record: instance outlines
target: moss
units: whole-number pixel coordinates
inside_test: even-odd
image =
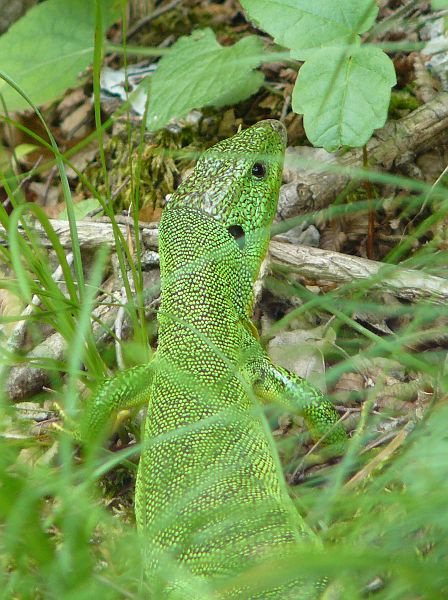
[[[145,133],[138,182],[139,205],[143,210],[142,220],[151,220],[152,214],[163,206],[165,197],[177,187],[182,173],[193,165],[196,157],[204,148],[202,133],[194,132],[191,126],[176,132],[165,130],[153,134]],[[113,208],[116,213],[129,208],[133,199],[137,197],[137,187],[136,175],[139,156],[139,130],[132,130],[129,141],[127,131],[123,131],[110,139],[105,146],[105,152],[110,192],[113,203]],[[85,169],[87,178],[103,197],[108,196],[99,157]]]
[[[391,98],[389,108],[389,117],[393,119],[397,119],[402,118],[406,114],[418,108],[421,104],[417,98],[413,95],[404,89],[399,91],[392,91]]]

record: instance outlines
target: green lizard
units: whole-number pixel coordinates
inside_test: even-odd
[[[213,597],[244,598],[309,598],[315,594],[315,583],[309,588],[299,579],[283,587],[266,588],[253,594],[244,588],[229,589],[230,578],[274,555],[278,558],[287,554],[304,535],[314,540],[288,495],[277,455],[256,399],[278,401],[290,411],[303,415],[315,440],[326,434],[328,443],[339,442],[346,437],[333,405],[307,382],[273,364],[261,346],[252,320],[253,288],[269,242],[269,230],[276,210],[286,139],[285,129],[278,121],[265,120],[212,147],[201,156],[191,176],[176,190],[164,211],[159,227],[162,298],[159,314],[159,338],[156,356],[150,363],[132,368],[105,382],[89,402],[80,433],[87,444],[105,430],[112,412],[146,404],[148,408],[135,494],[135,509],[138,529],[146,543],[145,563],[150,574],[156,573],[165,559],[181,566],[186,576],[191,575],[206,584],[223,585],[227,592]],[[183,598],[198,597],[183,591],[181,577],[173,577],[162,594]]]

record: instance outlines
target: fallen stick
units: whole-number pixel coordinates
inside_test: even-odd
[[[407,301],[416,302],[424,300],[437,304],[446,304],[448,300],[448,280],[419,271],[357,257],[311,247],[293,245],[288,243],[272,240],[269,251],[270,259],[275,263],[287,266],[307,279],[336,284],[348,284],[359,281],[365,281],[368,287],[388,292]],[[55,333],[28,354],[28,358],[36,364],[32,366],[25,363],[12,367],[6,382],[6,390],[9,397],[16,401],[21,400],[50,384],[48,371],[43,367],[37,366],[41,358],[61,360],[66,350],[66,345],[59,334]],[[77,224],[81,248],[93,250],[105,244],[112,248],[115,247],[112,225],[108,223],[94,223],[80,220]],[[158,242],[158,232],[156,224],[143,224],[138,228],[142,238],[142,249],[151,255],[146,268],[152,269],[156,264],[158,256],[154,251]],[[52,224],[64,248],[71,249],[71,242],[67,221],[51,220]],[[96,318],[111,327],[115,320],[118,306],[95,308]],[[100,345],[108,338],[107,331],[96,322],[93,327],[95,338]],[[51,247],[50,241],[46,238],[42,229],[37,225],[33,228],[45,247]],[[154,294],[145,298],[145,309],[154,301]],[[7,243],[6,233],[0,229],[0,243]],[[126,225],[120,224],[121,232],[126,234]]]
[[[416,270],[402,268],[398,266],[326,250],[311,247],[299,246],[273,240],[270,245],[269,251],[271,258],[275,262],[292,268],[302,276],[320,282],[343,284],[366,280],[371,288],[390,293],[397,297],[413,302],[425,300],[438,304],[445,304],[448,300],[448,280]]]
[[[97,249],[101,246],[106,246],[112,249],[115,248],[116,242],[112,225],[109,221],[105,222],[101,221],[84,221],[77,221],[77,228],[80,247],[84,250],[93,250]],[[64,249],[71,250],[72,244],[69,222],[67,220],[55,219],[50,219],[50,222],[61,244]],[[148,250],[157,248],[158,244],[158,233],[157,224],[153,223],[139,223],[139,231],[143,242]],[[44,248],[52,249],[52,244],[39,222],[35,222],[31,229]],[[133,223],[130,219],[128,223],[120,223],[117,217],[117,225],[125,240],[127,237],[127,229],[128,225],[133,231]],[[0,244],[8,246],[8,234],[1,225],[0,228]],[[18,231],[21,235],[25,235],[22,227],[19,223]]]
[[[270,257],[275,262],[289,266],[306,278],[330,283],[343,284],[361,280],[370,280],[370,285],[376,289],[389,292],[398,297],[414,302],[425,299],[438,304],[448,302],[448,280],[413,269],[407,269],[391,264],[383,263],[341,253],[304,246],[299,246],[274,240],[270,244]],[[77,224],[80,245],[82,249],[93,250],[104,245],[114,248],[115,242],[112,225],[104,222],[96,223],[80,220]],[[154,251],[158,246],[158,234],[157,223],[140,224],[139,229],[143,249],[150,253],[149,269],[156,265],[158,257]],[[68,221],[51,220],[52,225],[58,235],[60,241],[64,248],[71,249],[71,242]],[[34,230],[45,247],[52,247],[41,226],[36,225]],[[0,243],[8,238],[0,226]],[[119,225],[126,240],[126,225]]]

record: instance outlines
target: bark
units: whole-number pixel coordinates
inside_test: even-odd
[[[328,283],[345,284],[360,281],[369,281],[368,286],[377,290],[390,293],[397,297],[413,302],[424,300],[437,304],[445,304],[448,300],[448,281],[443,278],[426,274],[422,271],[401,268],[397,266],[339,253],[306,246],[297,246],[272,240],[270,247],[270,257],[276,263],[288,266],[305,278]]]

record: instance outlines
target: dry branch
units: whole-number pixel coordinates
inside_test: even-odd
[[[415,302],[422,300],[427,300],[439,304],[445,304],[448,300],[448,280],[436,276],[428,275],[421,271],[401,268],[394,265],[379,262],[335,252],[304,246],[298,246],[273,240],[270,245],[270,255],[274,262],[288,266],[299,272],[301,276],[321,282],[344,284],[362,280],[369,282],[369,287],[390,293],[400,298]]]
[[[446,304],[448,300],[448,283],[446,279],[426,274],[421,271],[403,268],[366,259],[310,247],[298,246],[273,240],[270,245],[270,258],[275,263],[286,265],[304,277],[321,282],[344,284],[360,281],[366,281],[369,287],[388,292],[400,298],[414,302],[425,300],[438,304]],[[6,382],[6,391],[9,397],[16,401],[21,400],[51,384],[48,370],[25,363],[12,368]],[[81,249],[92,250],[104,245],[115,248],[115,241],[111,223],[80,221],[77,225]],[[56,332],[27,355],[35,363],[43,359],[62,360],[67,349],[65,341]],[[106,330],[95,321],[93,328],[94,336],[100,345],[110,338],[107,334],[107,327],[113,328],[119,306],[99,306],[94,312],[96,318],[107,325]],[[156,224],[140,224],[139,229],[143,251],[151,254],[151,260],[146,263],[152,268],[159,257],[154,251],[158,243],[158,230]],[[71,249],[71,244],[68,221],[51,220],[51,222],[64,248]],[[44,247],[50,248],[51,244],[40,225],[35,225],[33,229],[40,239]],[[0,243],[7,244],[6,232],[0,229]],[[127,225],[119,224],[120,229],[127,240]],[[147,305],[153,302],[154,296],[148,296]]]
[[[448,299],[448,281],[443,278],[426,274],[422,271],[410,269],[331,251],[304,246],[298,246],[274,240],[270,243],[270,255],[274,262],[290,266],[306,278],[333,283],[342,284],[360,280],[369,280],[373,288],[389,292],[398,297],[414,302],[424,299],[437,303],[446,303]],[[111,223],[81,221],[77,223],[79,240],[82,249],[93,250],[104,245],[114,248],[115,244]],[[155,261],[158,257],[153,252],[158,246],[158,234],[157,223],[139,225],[143,251],[151,251]],[[64,248],[71,249],[70,233],[67,221],[50,220]],[[37,225],[34,229],[45,247],[52,247],[41,227]],[[125,238],[127,237],[126,225],[120,224],[119,226]],[[0,228],[0,244],[3,237],[6,241],[6,233]]]
[[[110,222],[92,221],[77,221],[77,227],[80,245],[83,250],[92,250],[97,249],[101,246],[106,246],[110,248],[114,248],[116,243],[113,228]],[[68,220],[63,220],[51,219],[50,222],[57,235],[61,244],[64,249],[71,249],[72,245],[69,224]],[[157,248],[158,244],[158,233],[157,224],[140,224],[139,231],[143,242],[148,250]],[[37,221],[32,228],[33,232],[45,248],[52,248],[52,243],[47,237],[44,230]],[[4,245],[8,244],[7,232],[0,225],[0,243]],[[118,223],[118,227],[126,240],[127,237],[127,225],[122,223]],[[19,225],[19,234],[24,235],[23,228]],[[133,229],[133,223],[129,222],[129,226]]]

